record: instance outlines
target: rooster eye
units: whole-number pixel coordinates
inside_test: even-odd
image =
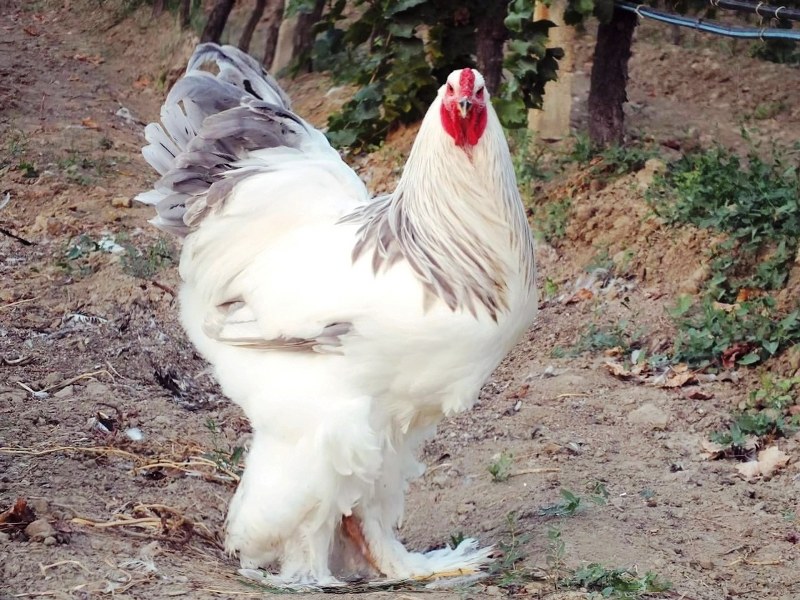
[[[449,83],[447,85],[447,92],[451,94],[455,91],[454,90],[453,86]]]
[[[480,99],[483,98],[484,92],[484,88],[482,87],[479,89],[478,89],[475,95],[476,95],[476,97]]]

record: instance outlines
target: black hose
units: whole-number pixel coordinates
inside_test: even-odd
[[[683,17],[624,0],[615,0],[615,5],[621,9],[635,13],[641,17],[647,18],[704,32],[740,39],[758,39],[763,40],[780,39],[800,41],[800,31],[795,31],[784,29],[745,27],[730,26],[698,18]]]

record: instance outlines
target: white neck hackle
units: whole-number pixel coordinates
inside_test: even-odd
[[[372,264],[376,271],[388,268],[401,257],[408,262],[420,278],[431,296],[440,298],[452,309],[465,308],[476,315],[477,306],[484,306],[493,320],[508,308],[508,290],[512,278],[521,276],[523,286],[531,290],[534,284],[533,240],[518,190],[508,147],[501,125],[491,106],[487,104],[488,124],[476,146],[459,147],[442,126],[440,118],[442,88],[423,121],[401,178],[394,193],[373,203],[353,218],[363,222],[360,239],[354,251],[354,259],[368,249],[373,249]]]

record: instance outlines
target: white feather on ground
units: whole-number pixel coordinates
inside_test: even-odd
[[[503,133],[476,71],[452,73],[426,116],[396,192],[388,197],[371,199],[364,185],[321,134],[292,112],[285,95],[254,61],[231,46],[199,45],[183,79],[171,90],[162,112],[162,125],[147,125],[145,158],[162,176],[153,191],[139,195],[139,200],[157,206],[155,225],[185,237],[181,260],[181,320],[191,340],[210,363],[225,393],[245,411],[255,431],[244,474],[228,511],[226,547],[239,555],[243,567],[274,570],[269,580],[289,585],[328,585],[360,575],[404,579],[474,571],[486,563],[491,549],[480,549],[474,540],[425,554],[407,551],[397,538],[407,482],[425,470],[414,456],[443,416],[471,407],[486,379],[533,320],[536,310],[532,241]],[[461,116],[483,115],[485,129],[475,143],[460,143],[443,128],[442,104],[455,111],[454,99],[462,100]],[[217,76],[199,69],[209,60],[218,64]],[[461,98],[470,91],[471,105]]]

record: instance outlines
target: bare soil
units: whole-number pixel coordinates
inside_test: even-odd
[[[0,513],[23,497],[37,526],[6,528],[0,535],[0,598],[239,598],[265,595],[237,574],[238,563],[220,549],[224,514],[235,487],[235,468],[225,462],[237,447],[246,446],[249,427],[241,412],[223,397],[176,322],[177,265],[162,257],[178,247],[147,224],[151,209],[128,202],[155,178],[140,156],[142,123],[156,119],[167,86],[178,76],[195,40],[179,32],[168,17],[153,24],[145,10],[126,15],[93,1],[5,2],[0,23],[1,188],[0,242]],[[539,246],[540,275],[559,284],[560,294],[543,302],[538,322],[488,382],[475,409],[446,421],[424,451],[429,471],[411,486],[403,535],[411,549],[436,548],[462,532],[487,544],[518,544],[536,578],[505,589],[487,581],[462,590],[373,591],[357,597],[438,598],[584,598],[588,593],[553,589],[552,576],[591,562],[655,572],[674,584],[668,597],[703,600],[799,598],[800,439],[780,440],[793,462],[772,478],[749,483],[738,477],[734,460],[707,461],[700,445],[747,396],[758,374],[745,371],[694,386],[671,389],[623,382],[609,375],[603,354],[553,358],[554,348],[572,348],[590,324],[630,323],[650,348],[668,348],[673,332],[666,310],[678,292],[695,289],[710,236],[692,229],[667,230],[652,216],[642,198],[647,172],[595,183],[589,174],[570,169],[538,187],[543,198],[571,197],[573,203],[566,238],[556,246]],[[790,143],[800,135],[800,70],[756,61],[715,40],[687,35],[681,47],[668,44],[655,26],[641,27],[631,67],[629,127],[637,136],[672,146],[717,141],[740,146],[739,124],[752,124],[755,107],[768,102],[785,107],[756,123],[764,138]],[[298,111],[319,125],[348,91],[332,89],[324,76],[308,76],[285,83]],[[398,132],[382,151],[356,163],[375,191],[390,188],[413,138],[412,129]],[[539,508],[558,502],[562,487],[584,497],[582,510],[565,519],[540,516]],[[589,281],[584,270],[602,248],[619,266],[616,279]],[[582,123],[591,42],[581,43],[576,126]],[[502,451],[513,456],[508,480],[495,483],[487,469]],[[610,492],[605,506],[587,501],[598,481]],[[552,532],[560,531],[564,550],[554,562]],[[155,247],[153,259],[137,261],[135,253]],[[591,298],[573,295],[581,288],[592,288]]]

